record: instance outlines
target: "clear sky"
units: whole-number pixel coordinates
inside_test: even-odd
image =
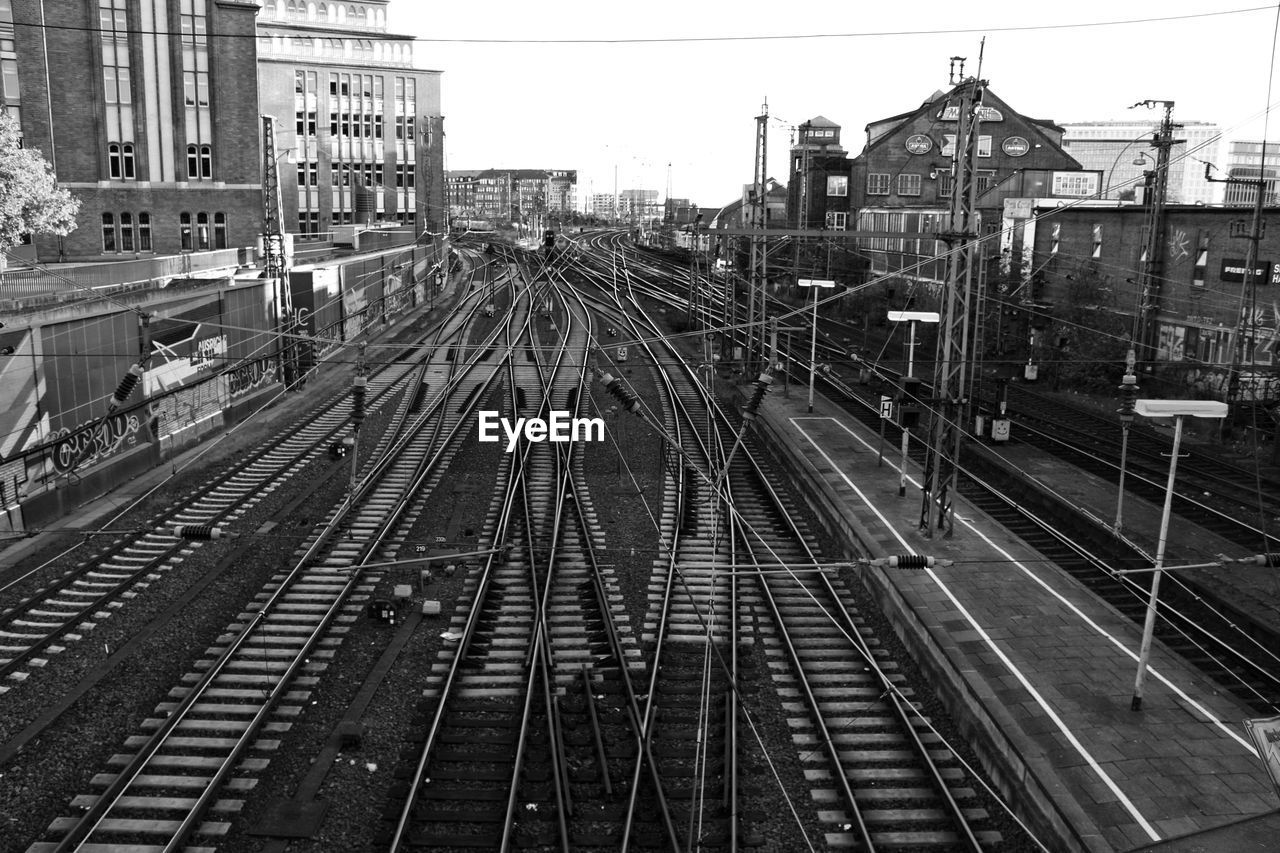
[[[769,174],[785,182],[792,127],[819,114],[842,126],[842,144],[853,155],[863,149],[867,122],[915,109],[934,91],[948,88],[949,57],[966,56],[966,74],[976,74],[980,39],[987,36],[981,75],[999,97],[1023,115],[1055,121],[1159,120],[1159,110],[1126,109],[1144,99],[1175,100],[1174,119],[1218,123],[1227,139],[1262,138],[1278,9],[1249,0],[1078,0],[1070,4],[1001,0],[984,2],[806,0],[800,3],[710,0],[684,0],[436,3],[394,0],[389,9],[390,30],[417,36],[416,65],[441,71],[447,169],[574,168],[579,171],[579,198],[616,188],[656,189],[665,198],[669,171],[671,196],[715,207],[734,200],[753,176],[754,118],[769,101]],[[608,43],[461,43],[464,39],[613,40]],[[1253,9],[1184,20],[1140,20]],[[1270,138],[1280,137],[1280,114],[1267,130]],[[674,39],[666,42],[626,43],[627,39]],[[1099,26],[1077,26],[1116,21],[1137,22]],[[822,38],[746,38],[818,35]],[[1280,102],[1280,84],[1270,98]]]

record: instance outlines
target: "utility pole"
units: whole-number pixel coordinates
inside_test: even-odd
[[[1165,233],[1165,217],[1164,212],[1167,196],[1170,152],[1174,141],[1172,115],[1175,102],[1170,100],[1145,100],[1130,107],[1146,106],[1149,110],[1158,105],[1163,106],[1164,114],[1159,128],[1154,135],[1152,145],[1157,150],[1156,165],[1150,185],[1150,200],[1143,199],[1147,205],[1146,240],[1141,258],[1140,300],[1134,339],[1137,343],[1137,355],[1139,363],[1146,363],[1146,371],[1150,372],[1156,348],[1156,326],[1162,282],[1163,252]]]
[[[763,346],[764,332],[763,327],[765,298],[764,294],[767,278],[767,251],[763,235],[753,234],[750,239],[750,257],[747,344],[744,367],[747,374],[755,373]],[[751,208],[751,228],[762,230],[767,227],[767,137],[768,105],[766,100],[762,108],[762,114],[756,117],[756,126],[753,201]]]
[[[280,367],[286,390],[293,390],[297,381],[296,346],[292,343],[293,317],[283,218],[274,130],[275,116],[262,115],[263,143],[263,241],[265,274],[273,289],[274,308],[276,315],[277,348]]]
[[[1263,140],[1258,179],[1225,178],[1220,180],[1211,176],[1212,165],[1206,164],[1205,175],[1207,181],[1256,187],[1251,225],[1248,235],[1237,234],[1233,229],[1232,236],[1245,236],[1249,241],[1238,311],[1238,321],[1233,335],[1231,364],[1228,374],[1224,401],[1227,405],[1229,413],[1222,423],[1222,438],[1226,440],[1232,438],[1234,421],[1237,416],[1240,393],[1240,376],[1247,348],[1256,337],[1253,325],[1256,314],[1256,279],[1260,242],[1264,227],[1262,212],[1269,182],[1265,178],[1265,163],[1266,141]],[[1270,270],[1266,270],[1263,276],[1270,276]],[[1251,354],[1249,362],[1254,361]]]
[[[925,461],[920,531],[931,538],[935,529],[942,529],[944,537],[952,536],[954,518],[953,507],[967,404],[965,394],[970,345],[970,299],[978,245],[977,182],[974,168],[982,103],[986,81],[963,77],[964,57],[951,57],[951,82],[958,85],[952,95],[958,101],[956,142],[952,159],[953,189],[947,227],[938,236],[948,243],[947,276],[942,300],[941,325],[933,386],[935,405],[931,407],[928,448]]]

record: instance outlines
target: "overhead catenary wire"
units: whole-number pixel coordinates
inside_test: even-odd
[[[1052,31],[1142,25],[1239,15],[1272,10],[1271,5],[1175,15],[1049,24],[1004,25],[868,31],[864,32],[725,35],[652,37],[541,38],[504,38],[425,36],[414,37],[416,41],[433,44],[557,45],[632,44],[657,44],[801,41],[879,38],[901,36],[961,35],[979,33]],[[124,30],[108,30],[90,26],[13,21],[15,27],[95,33],[112,32],[167,37],[184,36],[180,31],[131,28]],[[259,33],[234,33],[206,32],[201,35],[209,40],[228,39],[256,39],[264,37]],[[258,26],[271,27],[275,22],[264,20]]]

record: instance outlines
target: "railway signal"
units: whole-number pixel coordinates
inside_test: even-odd
[[[1122,442],[1116,515],[1113,530],[1116,534],[1121,530],[1129,433],[1135,414],[1135,406],[1139,392],[1139,388],[1134,370],[1136,359],[1135,350],[1131,348],[1128,352],[1126,362],[1126,372],[1118,389],[1120,397],[1120,407],[1117,411],[1122,425]]]

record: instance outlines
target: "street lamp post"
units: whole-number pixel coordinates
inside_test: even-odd
[[[889,310],[887,314],[889,321],[896,323],[905,321],[909,323],[908,364],[904,379],[914,379],[914,362],[915,330],[917,322],[936,323],[940,322],[940,314],[936,312],[903,311]],[[906,476],[910,430],[901,416],[902,408],[906,403],[905,397],[899,407],[899,418],[902,427],[901,446],[902,463],[900,469],[899,497],[906,496]],[[904,389],[908,383],[904,382]]]
[[[808,400],[808,413],[813,413],[814,386],[816,366],[816,347],[818,292],[818,288],[834,288],[835,282],[831,280],[807,279],[798,279],[797,284],[801,287],[809,287],[813,288],[814,299],[813,304],[813,325],[811,343]]]
[[[1135,404],[1135,413],[1147,417],[1175,417],[1175,429],[1153,574],[1150,596],[1146,612],[1131,706],[1132,711],[1142,711],[1144,681],[1148,665],[1156,615],[1159,587],[1163,564],[1184,417],[1212,418],[1221,419],[1227,415],[1227,405],[1221,401],[1159,400],[1138,399]]]

